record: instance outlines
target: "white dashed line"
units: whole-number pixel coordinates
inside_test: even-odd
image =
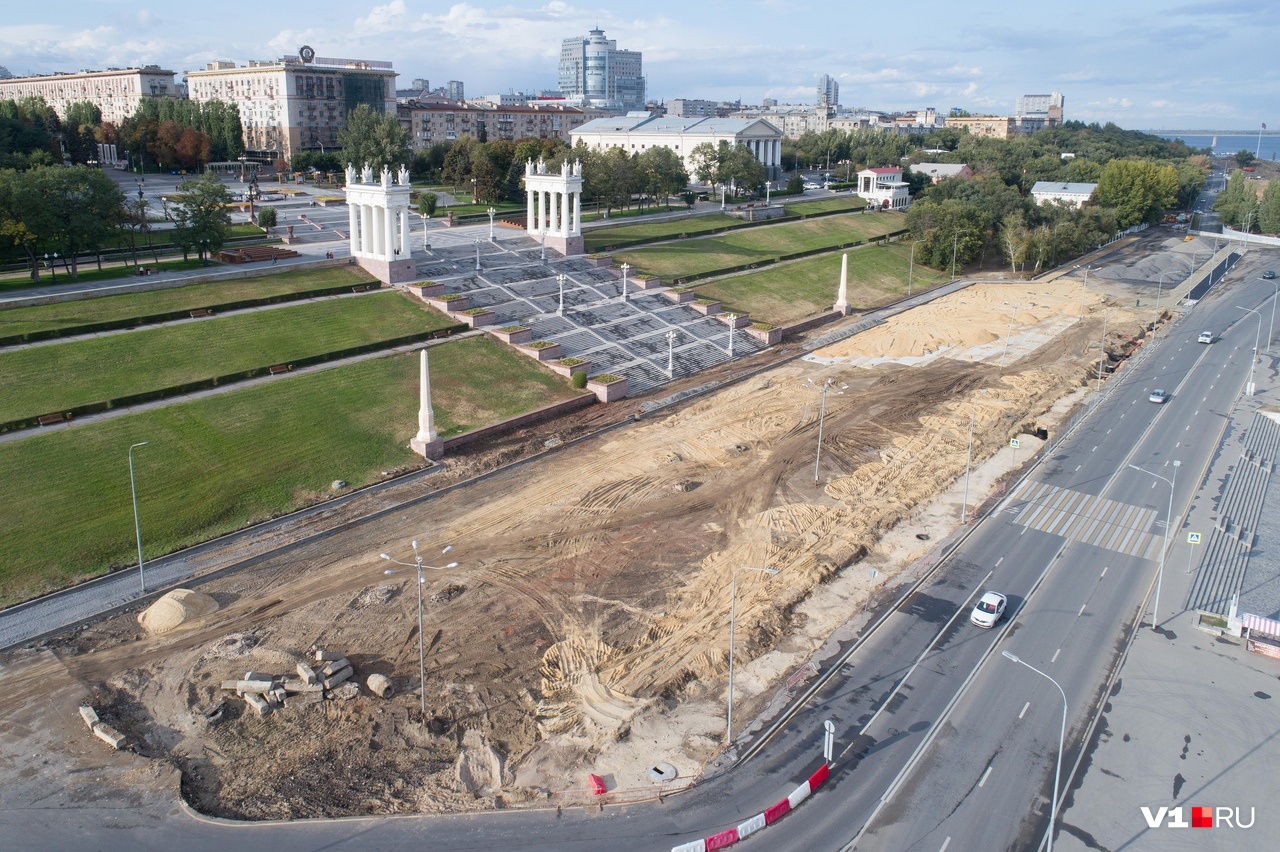
[[[1106,573],[1109,567],[1110,566],[1104,566],[1104,568],[1100,576],[1100,579],[1105,576]]]
[[[989,765],[983,775],[978,785],[979,788],[982,788],[992,771],[993,767]]]
[[[995,567],[999,567],[999,566],[1003,561],[1004,557],[1002,555],[997,561],[994,566]]]
[[[1060,647],[1055,653],[1051,659],[1051,663],[1057,662],[1056,661],[1061,651]]]
[[[1086,605],[1082,605],[1078,613],[1078,617],[1083,615],[1084,611],[1085,611]]]
[[[945,852],[949,845],[952,837],[948,836],[940,848],[939,852]]]
[[[1022,719],[1029,708],[1031,702],[1027,701],[1018,716],[1019,719]]]

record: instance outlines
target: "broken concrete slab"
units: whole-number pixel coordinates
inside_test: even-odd
[[[343,654],[322,649],[317,649],[315,652],[315,661],[322,662],[344,659]]]
[[[245,673],[244,680],[249,681],[272,681],[276,679],[272,674],[250,671]]]
[[[244,680],[236,682],[236,689],[241,695],[250,693],[263,694],[271,691],[274,687],[274,681],[270,679],[259,679],[257,680]]]
[[[323,683],[325,689],[331,689],[349,679],[353,675],[353,670],[349,665],[336,672],[331,676],[326,677]]]
[[[345,681],[332,690],[330,694],[331,697],[338,700],[350,700],[356,698],[359,694],[359,689],[358,684],[352,681]]]
[[[308,693],[319,693],[323,692],[324,688],[323,684],[318,682],[306,682],[299,680],[285,678],[281,684],[281,688],[287,693],[293,694]]]
[[[387,676],[380,674],[373,674],[368,677],[366,682],[369,689],[375,694],[383,698],[391,698],[394,694],[394,686],[391,681]]]
[[[303,706],[321,703],[326,699],[322,690],[320,691],[296,693],[288,695],[285,702],[285,707]]]
[[[336,660],[326,662],[324,666],[319,669],[319,677],[324,678],[330,677],[335,673],[346,667],[351,665],[347,658],[342,657]]]
[[[79,706],[79,713],[89,729],[92,731],[95,725],[99,724],[100,719],[93,707],[87,706]]]
[[[300,679],[307,684],[314,684],[318,683],[318,678],[315,671],[310,666],[303,662],[297,663],[297,673]]]
[[[100,722],[93,727],[93,734],[116,749],[122,748],[126,740],[125,736],[112,727]]]
[[[246,703],[261,717],[270,713],[271,707],[267,700],[259,694],[250,693],[246,693],[243,697]]]

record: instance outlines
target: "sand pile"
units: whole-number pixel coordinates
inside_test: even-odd
[[[176,589],[164,595],[138,616],[138,621],[147,632],[153,635],[168,632],[191,620],[205,616],[218,610],[219,606],[213,598],[201,592],[185,589]]]
[[[1064,279],[1051,282],[1018,282],[1007,284],[977,284],[887,320],[881,325],[817,351],[805,359],[824,364],[843,363],[866,368],[884,363],[919,364],[940,357],[970,361],[997,362],[1004,358],[1014,359],[1043,345],[1080,317],[1082,301],[1092,311],[1102,300],[1099,294],[1085,289],[1080,280]]]

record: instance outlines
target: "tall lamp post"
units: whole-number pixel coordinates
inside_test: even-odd
[[[425,677],[425,648],[423,630],[423,593],[422,588],[425,582],[423,574],[424,568],[435,570],[451,569],[457,567],[458,562],[451,562],[443,566],[432,566],[424,565],[423,560],[419,553],[418,543],[415,539],[411,544],[414,554],[414,560],[413,564],[393,559],[388,553],[381,553],[379,557],[398,565],[415,568],[417,574],[418,596],[418,633],[420,657],[420,683],[421,709],[424,726],[426,722]],[[441,556],[452,550],[452,545],[448,545],[441,552]],[[384,573],[389,574],[397,573],[392,568]]]
[[[475,268],[478,272],[481,270],[480,247],[481,242],[479,238],[475,238],[474,242],[476,254],[475,263]]]
[[[546,248],[547,228],[545,224],[543,224],[540,229],[541,239],[541,261],[545,263],[546,259]]]
[[[1274,336],[1274,327],[1276,308],[1276,301],[1280,299],[1280,281],[1272,281],[1275,292],[1273,296],[1273,300],[1270,324],[1269,325],[1268,352],[1271,352],[1272,343]]]
[[[675,377],[673,372],[674,366],[673,358],[674,356],[674,343],[677,337],[675,330],[671,329],[665,335],[668,342],[668,362],[667,371],[669,379]]]
[[[567,278],[565,274],[562,273],[555,276],[559,286],[559,298],[557,315],[563,316],[564,310],[564,285]]]
[[[1158,608],[1162,582],[1162,578],[1166,555],[1169,548],[1172,519],[1172,504],[1177,471],[1181,461],[1173,460],[1173,479],[1166,478],[1133,464],[1127,465],[1132,469],[1151,476],[1164,482],[1170,486],[1169,503],[1166,518],[1165,543],[1162,549],[1159,564],[1156,591],[1154,602],[1152,618],[1152,628],[1154,632],[1158,627]]]
[[[1013,308],[1008,326],[1004,347],[1000,364],[1000,371],[1003,372],[1009,346],[1012,330],[1012,326],[1016,318],[1016,311],[1021,307],[1020,303],[1016,303]]]
[[[729,313],[724,316],[728,324],[728,357],[733,358],[734,332],[736,326],[737,314]]]
[[[1253,396],[1255,391],[1254,378],[1254,371],[1257,360],[1258,350],[1260,340],[1261,318],[1261,314],[1257,310],[1247,308],[1240,306],[1235,306],[1239,309],[1256,315],[1258,319],[1258,327],[1255,336],[1255,345],[1251,359],[1249,378],[1246,390],[1246,395]]]
[[[135,522],[135,531],[137,543],[139,568],[139,575],[141,591],[144,595],[146,591],[140,527],[137,505],[135,480],[133,462],[133,450],[139,447],[147,445],[149,442],[144,441],[131,445],[128,452],[131,491],[133,510]]]
[[[736,580],[738,573],[744,570],[761,572],[771,575],[779,574],[779,569],[773,568],[759,568],[748,566],[742,566],[734,570],[731,580],[731,599],[730,622],[728,687],[727,715],[725,741],[726,745],[732,743],[733,687],[734,659],[736,608]]]
[[[951,281],[955,282],[955,277],[956,262],[958,243],[958,230],[953,237],[953,255],[951,265]]]
[[[911,242],[909,256],[909,266],[908,299],[912,293],[913,274],[915,247],[917,244],[927,241],[925,240],[916,240]]]
[[[820,415],[817,448],[815,459],[814,480],[816,484],[819,480],[819,466],[821,452],[827,393],[834,387],[834,378],[827,378],[825,382],[820,386],[811,379],[807,380],[813,389],[817,391],[821,397]],[[843,384],[834,392],[841,396],[848,386]]]
[[[486,211],[489,217],[489,240],[492,242],[494,238],[494,218],[497,212],[495,208],[491,206]]]
[[[622,295],[621,297],[623,302],[627,302],[627,277],[628,273],[631,268],[629,264],[624,262],[620,267],[622,274]]]
[[[971,417],[969,427],[966,461],[964,493],[963,498],[961,524],[967,523],[967,507],[968,503],[974,428],[975,423],[977,402],[976,398],[971,401]],[[986,394],[986,389],[982,389],[981,393]]]
[[[1052,852],[1053,844],[1054,830],[1058,808],[1058,795],[1065,736],[1065,731],[1068,707],[1065,693],[1059,683],[1044,672],[1031,666],[1020,658],[1007,650],[1003,650],[1002,655],[1014,662],[1020,664],[1047,679],[1057,688],[1063,700],[1063,713],[1055,771],[1053,799],[1051,803],[1050,821],[1047,839],[1047,852]]]

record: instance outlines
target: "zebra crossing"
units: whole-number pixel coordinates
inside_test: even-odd
[[[1004,512],[1015,515],[1014,523],[1032,529],[1130,556],[1151,560],[1157,560],[1164,541],[1163,522],[1156,511],[1038,482],[1023,482],[1007,499]]]

